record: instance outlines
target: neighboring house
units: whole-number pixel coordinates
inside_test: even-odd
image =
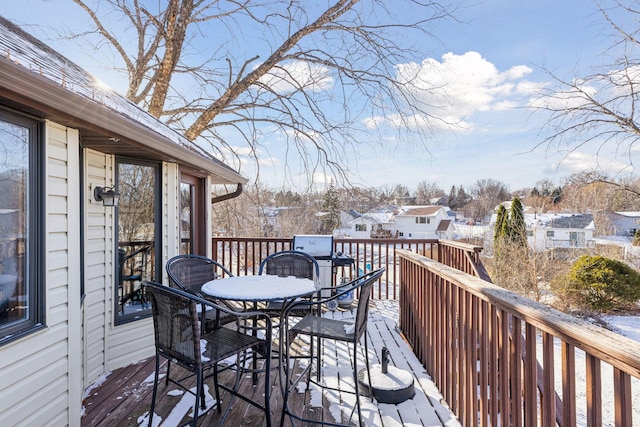
[[[608,216],[613,228],[613,235],[618,236],[624,236],[633,237],[640,226],[640,212],[611,212]]]
[[[595,228],[592,214],[548,214],[525,214],[525,221],[527,229],[527,238],[530,247],[537,251],[541,251],[554,248],[586,248],[594,245],[593,235]]]
[[[401,206],[393,217],[393,231],[397,234],[398,238],[419,239],[433,239],[450,238],[450,230],[453,230],[452,225],[455,219],[455,213],[445,206]]]
[[[351,221],[351,238],[390,238],[413,239],[429,239],[450,238],[455,215],[448,207],[438,206],[402,206],[397,208],[392,212],[369,212],[358,217]]]
[[[388,230],[392,222],[393,213],[383,211],[371,211],[364,214],[358,214],[349,222],[350,232],[350,237],[358,239],[368,239],[373,237],[382,236],[385,232],[380,230]],[[392,237],[389,231],[384,237]]]
[[[2,231],[0,238],[0,418],[0,425],[81,425],[83,390],[107,372],[154,355],[154,337],[149,304],[140,288],[140,277],[166,283],[164,262],[181,251],[211,255],[211,203],[238,195],[246,179],[224,164],[190,149],[190,142],[119,95],[107,89],[74,64],[0,16],[0,207]],[[111,188],[120,194],[120,207],[104,206],[98,187]],[[214,184],[232,185],[231,192],[211,199],[211,189]]]

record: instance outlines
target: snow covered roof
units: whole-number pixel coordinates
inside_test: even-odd
[[[246,183],[246,179],[219,160],[206,155],[180,134],[101,83],[80,67],[6,19],[0,16],[0,96],[7,104],[20,108],[40,117],[48,118],[80,130],[84,145],[109,154],[123,154],[135,157],[178,162],[213,174],[216,183]]]
[[[621,211],[617,211],[613,213],[630,218],[635,218],[640,217],[640,212],[634,211],[629,211],[625,212]]]
[[[590,214],[563,214],[548,213],[544,214],[525,214],[525,221],[529,227],[563,228],[566,229],[570,228],[577,229],[594,229],[595,227],[593,220],[593,216]]]
[[[370,211],[365,213],[359,213],[356,217],[349,221],[350,225],[356,222],[360,222],[364,221],[373,224],[387,224],[392,222],[393,214],[389,212]]]
[[[396,216],[425,216],[434,215],[444,207],[442,206],[401,206],[396,213]]]

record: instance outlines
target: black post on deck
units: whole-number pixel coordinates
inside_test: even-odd
[[[388,371],[389,355],[389,351],[387,347],[386,346],[382,348],[382,373],[387,375]]]

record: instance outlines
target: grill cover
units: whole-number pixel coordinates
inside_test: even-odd
[[[334,244],[332,235],[295,235],[293,238],[293,249],[297,251],[302,251],[316,258],[322,259],[323,258],[331,258],[333,255],[333,250]]]

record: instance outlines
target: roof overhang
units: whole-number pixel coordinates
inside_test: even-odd
[[[86,97],[68,90],[60,84],[12,62],[4,57],[0,57],[0,101],[11,107],[16,108],[38,117],[51,120],[67,126],[79,129],[83,146],[105,153],[143,159],[173,162],[212,176],[212,183],[217,184],[245,184],[248,180],[219,160],[208,158],[186,146],[180,145],[173,139],[119,112],[106,107]]]

